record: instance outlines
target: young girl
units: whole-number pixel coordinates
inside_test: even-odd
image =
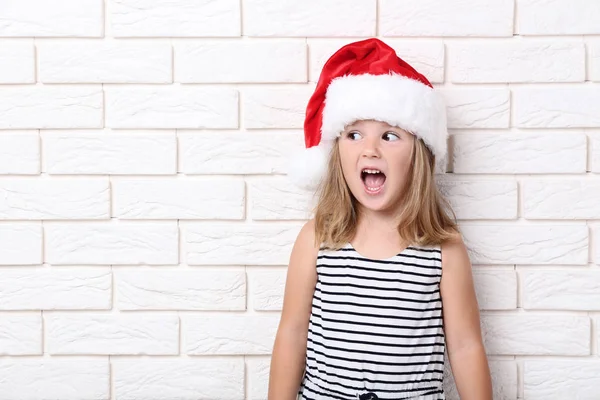
[[[288,271],[282,315],[273,350],[269,386],[269,400],[316,399],[368,400],[377,399],[444,399],[443,381],[445,353],[447,353],[461,400],[492,400],[491,380],[481,335],[478,306],[474,291],[470,261],[456,224],[447,214],[452,212],[438,192],[434,181],[435,159],[445,159],[447,136],[445,107],[426,78],[397,56],[393,49],[377,39],[370,39],[343,46],[325,64],[315,91],[308,104],[305,125],[306,149],[298,166],[289,173],[298,184],[318,190],[319,198],[314,218],[304,225],[292,250]]]

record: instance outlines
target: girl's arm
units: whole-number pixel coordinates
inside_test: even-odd
[[[461,236],[457,232],[456,237],[442,244],[442,276],[440,287],[443,307],[444,325],[448,355],[452,371],[461,400],[492,400],[492,386],[489,368],[481,334],[479,309],[475,293],[469,257]]]
[[[316,263],[318,248],[315,244],[314,221],[312,220],[305,224],[300,232],[292,250],[287,274],[282,314],[274,345],[271,362],[268,395],[268,400],[296,400],[304,370],[309,320],[316,281]]]

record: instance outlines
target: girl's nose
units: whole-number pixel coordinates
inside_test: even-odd
[[[380,152],[378,139],[368,138],[364,141],[363,154],[363,156],[370,158],[376,157],[380,157]]]

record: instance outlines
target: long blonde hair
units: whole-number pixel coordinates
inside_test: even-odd
[[[434,178],[435,157],[420,138],[415,138],[413,147],[411,168],[405,192],[402,197],[403,204],[398,229],[401,238],[413,245],[427,246],[440,244],[459,230],[454,213],[449,203],[439,191]],[[317,190],[318,200],[314,210],[315,220],[315,239],[318,245],[336,249],[351,241],[356,234],[358,218],[358,202],[351,192],[343,175],[339,151],[339,142],[337,138],[329,158],[327,173]]]

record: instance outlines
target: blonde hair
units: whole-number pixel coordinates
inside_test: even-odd
[[[441,194],[434,179],[435,157],[421,139],[415,138],[411,157],[412,161],[407,184],[401,200],[404,204],[400,216],[398,231],[402,239],[413,245],[425,246],[441,244],[459,230],[454,213],[449,203]],[[339,248],[353,239],[356,233],[358,218],[358,202],[351,192],[343,175],[339,151],[339,141],[337,138],[329,158],[327,173],[317,190],[318,200],[314,210],[315,220],[315,236],[316,244],[335,249]]]

